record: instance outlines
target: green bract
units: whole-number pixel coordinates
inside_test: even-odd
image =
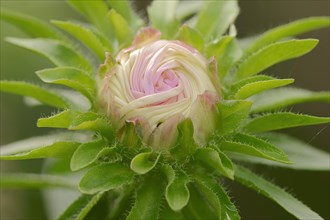
[[[306,143],[275,131],[287,128],[328,123],[330,117],[320,117],[290,112],[290,105],[307,102],[330,102],[330,93],[326,91],[310,91],[290,86],[279,88],[293,83],[294,79],[281,79],[265,75],[265,70],[274,64],[301,56],[311,51],[319,42],[315,39],[294,39],[296,35],[324,27],[329,27],[330,21],[328,17],[314,17],[291,22],[268,31],[256,38],[242,49],[239,44],[245,39],[237,39],[234,23],[239,12],[238,1],[168,1],[154,0],[148,8],[149,23],[145,22],[131,7],[127,0],[89,1],[68,0],[69,5],[87,19],[88,23],[54,20],[48,24],[31,17],[5,10],[1,11],[1,19],[19,28],[31,38],[6,38],[9,43],[35,52],[49,59],[56,66],[35,72],[41,81],[51,85],[38,86],[27,82],[2,80],[0,84],[0,91],[29,97],[57,109],[57,113],[38,119],[36,126],[61,129],[62,131],[9,144],[1,147],[1,160],[20,160],[40,158],[55,158],[55,164],[65,164],[69,172],[47,172],[39,175],[19,173],[2,174],[1,187],[17,187],[38,188],[59,187],[79,190],[82,194],[57,219],[228,219],[237,220],[242,217],[222,185],[226,178],[243,184],[273,200],[298,219],[322,219],[319,215],[284,190],[245,167],[248,164],[259,164],[305,170],[329,170],[329,154],[316,149]],[[118,130],[107,116],[99,109],[98,84],[116,63],[114,57],[124,48],[129,47],[139,28],[150,26],[162,31],[162,39],[182,41],[194,47],[208,59],[214,59],[212,70],[216,71],[221,82],[218,89],[222,96],[213,109],[216,113],[214,117],[205,116],[205,120],[210,120],[215,127],[204,143],[196,142],[193,120],[189,118],[182,120],[175,128],[178,134],[171,144],[166,144],[168,140],[156,132],[154,141],[170,147],[165,152],[145,144],[140,123],[128,122]],[[101,214],[93,211],[102,206]],[[198,113],[206,111],[205,105]],[[64,86],[72,90],[64,90]]]

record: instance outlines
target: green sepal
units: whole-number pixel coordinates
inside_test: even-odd
[[[288,212],[295,216],[297,218],[302,220],[307,219],[324,219],[308,207],[281,188],[263,178],[249,170],[240,166],[236,166],[235,171],[235,176],[237,181],[269,198],[277,203]]]
[[[288,158],[286,153],[264,140],[247,134],[238,133],[231,135],[228,139],[221,142],[217,145],[221,150],[229,152],[233,152],[243,154],[259,157],[279,162],[288,164],[292,163]]]
[[[24,96],[33,98],[34,99],[42,103],[50,106],[57,107],[63,109],[69,108],[72,104],[67,101],[67,100],[53,92],[41,87],[26,82],[14,81],[0,81],[0,89],[2,92],[6,92]]]
[[[91,210],[99,201],[105,194],[103,192],[100,193],[92,195],[87,195],[83,194],[70,205],[57,219],[60,220],[83,220]]]
[[[189,117],[178,124],[177,128],[179,133],[175,147],[171,148],[170,151],[171,155],[180,160],[188,157],[194,153],[197,146],[193,138],[194,133],[194,129],[192,121]]]
[[[137,191],[135,200],[134,204],[127,217],[126,220],[132,220],[141,219],[156,220],[158,219],[161,206],[161,201],[164,190],[164,182],[161,176],[155,174],[151,175],[153,176],[148,176],[144,181],[141,187]]]
[[[264,92],[265,93],[258,94],[248,99],[254,103],[251,109],[251,113],[257,113],[265,111],[278,110],[288,106],[301,103],[312,102],[319,102],[330,103],[330,91],[321,91],[319,92],[315,91],[311,91],[304,89],[288,87],[289,88],[280,88]]]
[[[165,192],[165,197],[167,202],[169,206],[172,210],[177,212],[179,211],[187,205],[190,197],[189,189],[188,189],[187,185],[190,181],[190,180],[186,173],[185,174],[183,170],[174,171],[172,167],[170,166],[164,166],[163,169],[165,174],[166,174],[168,182]]]
[[[218,110],[220,115],[219,120],[217,127],[218,131],[217,132],[218,135],[223,136],[227,134],[235,131],[239,129],[243,122],[247,119],[252,103],[248,101],[240,100],[222,100],[218,105]]]
[[[330,117],[320,117],[293,113],[289,112],[278,112],[276,113],[270,113],[260,116],[254,118],[249,121],[245,126],[244,130],[248,132],[262,132],[282,129],[303,126],[322,124],[330,122]]]
[[[73,48],[67,44],[61,41],[50,39],[35,38],[35,39],[18,38],[14,38],[10,37],[11,38],[6,38],[7,41],[15,45],[19,46],[37,53],[45,57],[57,66],[62,67],[68,66],[73,67],[80,69],[85,70],[89,73],[93,73],[93,66],[85,57],[80,54]]]
[[[94,103],[95,99],[96,89],[95,80],[89,76],[84,72],[78,69],[69,67],[58,67],[60,68],[45,69],[36,72],[36,73],[41,80],[47,83],[52,83],[57,84],[64,85],[76,90],[81,93],[90,100],[91,103]]]
[[[79,184],[79,188],[82,193],[90,194],[94,194],[94,193],[106,191],[120,187],[123,185],[128,184],[132,182],[134,178],[134,174],[129,168],[125,166],[120,162],[114,163],[106,163],[95,166],[88,171],[82,178]]]
[[[157,155],[153,152],[145,152],[137,155],[131,160],[130,167],[135,173],[140,174],[140,175],[145,174],[152,170],[157,164],[160,157],[160,154],[157,154]]]
[[[201,163],[206,167],[212,172],[214,171],[229,178],[229,179],[233,179],[234,177],[234,169],[233,164],[229,158],[226,155],[219,151],[219,152],[214,149],[208,147],[204,147],[197,150],[193,157],[195,160]]]
[[[107,146],[104,140],[100,139],[95,141],[81,144],[72,155],[70,163],[70,167],[72,171],[76,171],[86,167],[94,163],[95,161],[106,153],[108,154],[112,152],[114,148],[107,147]]]

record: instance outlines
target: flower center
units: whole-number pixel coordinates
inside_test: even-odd
[[[166,70],[160,75],[159,79],[155,82],[154,86],[154,90],[156,94],[157,93],[169,90],[170,89],[177,87],[179,83],[179,80],[177,76],[174,71],[175,70]]]

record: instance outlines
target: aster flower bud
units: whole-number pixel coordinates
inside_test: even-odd
[[[108,115],[117,128],[121,128],[128,121],[142,126],[142,139],[148,144],[157,149],[169,148],[175,142],[177,135],[177,126],[184,118],[191,118],[195,131],[194,135],[195,141],[203,143],[208,133],[212,132],[212,125],[215,123],[210,120],[214,111],[213,106],[219,98],[216,87],[217,83],[217,79],[211,71],[210,62],[204,57],[194,48],[180,41],[172,40],[160,40],[160,31],[150,28],[145,28],[140,31],[135,38],[132,46],[121,51],[116,58],[116,63],[109,69],[104,78],[100,90],[100,98],[105,109]]]

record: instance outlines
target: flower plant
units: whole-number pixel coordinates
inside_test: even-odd
[[[319,117],[291,112],[287,107],[306,102],[329,102],[329,91],[313,91],[289,86],[295,79],[282,79],[264,74],[265,70],[275,64],[304,55],[313,49],[319,41],[315,39],[296,39],[297,35],[320,28],[329,27],[329,17],[314,17],[298,20],[272,29],[256,37],[247,39],[237,39],[234,22],[239,12],[238,2],[234,1],[153,1],[148,8],[148,21],[141,18],[133,9],[128,1],[84,1],[68,0],[69,5],[86,18],[87,22],[62,21],[54,20],[49,24],[32,17],[3,10],[0,18],[19,28],[32,38],[6,38],[9,43],[34,51],[48,58],[56,66],[35,72],[41,81],[55,85],[48,87],[20,81],[1,81],[1,91],[25,96],[59,110],[52,115],[38,119],[37,126],[58,129],[48,135],[31,138],[1,147],[1,160],[20,160],[40,158],[54,158],[52,166],[64,165],[61,171],[38,174],[2,173],[1,186],[50,187],[62,187],[81,191],[80,195],[57,219],[241,219],[239,212],[224,186],[224,180],[236,181],[273,200],[297,219],[322,219],[319,215],[283,189],[249,169],[250,164],[262,164],[294,169],[329,170],[329,155],[293,137],[277,132],[282,129],[295,127],[328,123],[330,117]]]

